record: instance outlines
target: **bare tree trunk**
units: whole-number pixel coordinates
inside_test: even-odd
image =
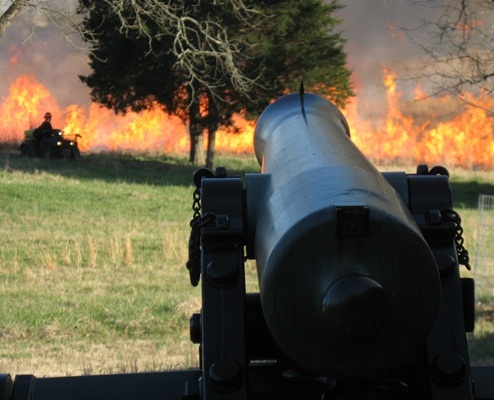
[[[210,130],[208,133],[207,153],[206,160],[206,168],[212,170],[214,165],[215,153],[215,138],[216,130]]]
[[[203,131],[204,129],[201,116],[199,110],[199,103],[195,101],[191,103],[189,111],[189,119],[190,121],[189,126],[190,146],[189,161],[194,164],[200,165],[204,165],[205,162],[204,147],[203,148],[204,140]]]
[[[205,156],[203,148],[204,144],[204,137],[202,131],[202,127],[197,128],[198,124],[190,124],[189,130],[190,140],[190,146],[189,161],[194,164],[199,165],[205,165]]]
[[[14,0],[8,8],[0,17],[0,37],[2,37],[8,27],[17,15],[21,13],[27,4],[27,0]]]

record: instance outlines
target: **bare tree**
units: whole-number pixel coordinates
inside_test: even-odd
[[[120,0],[103,0],[119,19],[122,33],[137,33],[149,39],[150,51],[153,47],[153,41],[159,40],[161,36],[171,36],[175,37],[171,53],[177,60],[177,67],[182,71],[186,71],[192,92],[191,98],[195,98],[195,91],[199,88],[208,88],[217,102],[221,101],[222,97],[218,89],[224,86],[224,80],[228,79],[236,91],[247,95],[256,83],[256,79],[245,75],[241,69],[242,61],[246,57],[245,50],[245,42],[240,43],[229,36],[221,21],[213,18],[206,20],[197,19],[195,8],[199,6],[200,0],[195,6],[182,1],[166,2],[159,0],[136,1]],[[249,26],[259,12],[253,8],[247,6],[243,0],[217,0],[216,3],[221,5],[231,13],[233,17],[245,26]],[[158,28],[159,34],[154,29],[151,33],[146,21],[152,21]]]
[[[440,2],[436,1],[419,2],[429,9],[430,19],[422,19],[418,27],[414,29],[404,29],[413,42],[421,48],[425,56],[425,62],[422,58],[415,67],[407,67],[408,77],[414,79],[425,78],[431,83],[432,95],[451,94],[467,104],[479,107],[486,108],[485,104],[480,99],[485,95],[491,97],[494,93],[494,2],[490,0],[449,0]]]
[[[0,5],[4,10],[0,18],[0,37],[2,37],[8,27],[12,22],[25,8],[28,2],[24,0],[13,0],[10,5],[5,5],[3,1]],[[6,9],[3,8],[6,7]]]
[[[77,0],[11,0],[13,1],[2,0],[0,3],[0,39],[14,20],[22,14],[26,14],[29,12],[32,19],[33,32],[35,27],[39,24],[38,20],[42,18],[50,23],[58,29],[66,38],[70,38],[70,35],[77,32],[77,16],[76,12]]]
[[[257,79],[245,76],[240,67],[241,61],[245,56],[245,51],[237,40],[233,40],[221,24],[213,19],[202,21],[195,17],[194,9],[197,5],[187,5],[179,0],[174,2],[158,0],[135,1],[121,0],[101,0],[120,19],[122,32],[137,33],[149,39],[151,52],[153,40],[159,40],[161,36],[174,35],[173,55],[177,57],[177,67],[187,72],[193,92],[197,87],[208,87],[218,101],[222,98],[215,89],[222,86],[223,81],[227,76],[235,89],[247,96]],[[23,12],[30,11],[33,19],[43,17],[59,30],[69,41],[73,33],[83,34],[88,38],[92,32],[82,31],[80,17],[76,11],[79,1],[75,0],[0,0],[0,38],[13,20]],[[259,12],[247,6],[243,0],[217,0],[217,3],[228,9],[237,20],[247,26]],[[162,33],[157,35],[155,30],[151,33],[146,21],[152,21]],[[37,24],[33,21],[33,28]]]

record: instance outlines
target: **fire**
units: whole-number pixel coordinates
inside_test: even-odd
[[[359,119],[358,104],[358,99],[351,103],[343,112],[349,122],[353,140],[365,155],[377,163],[394,163],[443,165],[447,167],[456,166],[465,168],[488,169],[494,168],[494,117],[487,112],[494,107],[494,99],[476,99],[467,94],[467,102],[479,106],[466,108],[447,121],[441,121],[438,114],[431,108],[428,115],[419,121],[401,111],[400,100],[403,94],[397,91],[396,78],[395,74],[385,69],[383,76],[383,83],[387,90],[387,108],[385,117],[380,121],[370,121]],[[414,92],[415,100],[423,100],[427,97],[419,86]],[[452,98],[442,98],[435,103],[443,103],[442,108],[451,108]]]
[[[383,84],[386,89],[386,108],[383,118],[368,120],[360,116],[358,98],[354,99],[343,111],[349,123],[353,140],[366,156],[377,163],[395,163],[440,165],[488,169],[494,168],[494,118],[487,112],[494,107],[494,99],[474,99],[481,107],[467,108],[448,120],[441,120],[430,110],[428,115],[417,118],[403,111],[403,93],[399,92],[396,82],[396,75],[385,69],[383,76]],[[129,112],[125,115],[115,115],[112,111],[94,104],[87,107],[73,105],[62,109],[49,91],[32,76],[20,76],[11,83],[8,95],[0,99],[0,142],[21,142],[24,131],[39,125],[45,112],[49,110],[53,114],[52,126],[63,129],[66,135],[79,135],[78,142],[82,152],[109,151],[151,153],[180,154],[188,151],[189,143],[187,126],[178,118],[167,114],[156,104],[151,109],[138,113]],[[238,133],[222,130],[216,133],[216,148],[218,152],[253,153],[253,123],[236,114],[235,121]],[[414,94],[418,100],[427,96],[418,87]],[[446,104],[450,99],[436,100]]]
[[[78,135],[79,148],[83,152],[110,151],[135,152],[185,153],[189,150],[188,127],[177,117],[168,115],[156,104],[151,109],[138,113],[130,112],[125,115],[116,115],[110,110],[93,103],[87,109],[74,104],[62,110],[48,90],[32,76],[20,76],[10,86],[8,96],[1,99],[0,106],[0,114],[3,118],[0,122],[0,142],[22,142],[24,131],[39,126],[46,111],[50,111],[53,115],[52,126],[63,130],[66,135]],[[228,151],[240,153],[252,152],[253,125],[239,116],[235,116],[236,124],[241,134],[230,133],[224,130],[216,133],[216,150],[221,151]]]
[[[400,162],[404,161],[411,162],[413,156],[412,151],[417,138],[418,130],[412,117],[404,115],[401,111],[399,105],[401,94],[397,92],[396,75],[386,70],[383,79],[383,83],[387,91],[387,107],[385,117],[382,121],[376,121],[372,124],[368,121],[359,118],[358,101],[354,101],[348,106],[344,112],[349,123],[353,140],[362,151],[370,158],[378,162]]]
[[[438,160],[445,165],[459,165],[468,168],[476,168],[481,167],[486,169],[494,167],[494,139],[493,135],[494,129],[494,118],[488,114],[487,110],[493,106],[492,101],[486,100],[481,105],[482,107],[471,107],[455,117],[451,121],[443,123],[438,123],[435,127],[424,132],[415,150],[415,158],[427,160],[428,159]]]
[[[10,85],[10,95],[6,98],[2,98],[2,102],[0,105],[0,114],[2,117],[0,120],[0,129],[2,141],[6,142],[15,141],[21,139],[24,131],[33,127],[36,121],[41,121],[46,109],[56,109],[56,103],[47,89],[37,83],[33,77],[27,76],[20,76],[15,82]],[[32,90],[35,85],[36,90]]]
[[[79,134],[78,142],[81,150],[90,152],[101,151],[146,152],[180,153],[186,151],[188,145],[186,128],[178,118],[167,115],[157,105],[151,109],[140,113],[129,113],[125,115],[116,115],[110,110],[101,107],[93,103],[87,110],[74,105],[70,106],[64,111],[65,119],[64,132],[68,134]]]

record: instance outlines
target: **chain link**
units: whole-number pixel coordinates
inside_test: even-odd
[[[201,217],[201,196],[199,187],[197,187],[193,194],[193,199],[192,210],[194,211],[193,216],[190,222],[191,231],[189,239],[189,258],[186,263],[186,267],[189,271],[189,274],[191,285],[195,287],[199,283],[201,271],[201,260],[200,241],[201,237],[200,234],[201,228],[213,221],[215,218],[214,214],[208,213]]]
[[[188,249],[189,249],[189,258],[186,264],[187,269],[189,270],[189,274],[191,285],[195,287],[198,285],[200,277],[200,224],[201,217],[200,212],[201,208],[200,197],[200,190],[198,186],[193,193],[193,201],[192,208],[194,212],[192,220],[190,222],[191,231],[190,233]]]
[[[200,218],[201,202],[200,201],[201,199],[199,186],[194,190],[193,195],[193,201],[192,210],[194,211],[193,216],[193,220]],[[192,220],[191,223],[192,225]]]
[[[456,228],[455,239],[457,253],[458,259],[459,264],[463,265],[469,270],[471,270],[469,255],[468,251],[464,248],[463,228],[461,224],[461,217],[457,212],[452,209],[447,209],[442,211],[442,215],[448,220],[453,222]]]

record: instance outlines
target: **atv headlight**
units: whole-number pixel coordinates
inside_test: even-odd
[[[62,142],[60,141],[59,140],[56,144],[58,145],[56,146],[62,146]]]

